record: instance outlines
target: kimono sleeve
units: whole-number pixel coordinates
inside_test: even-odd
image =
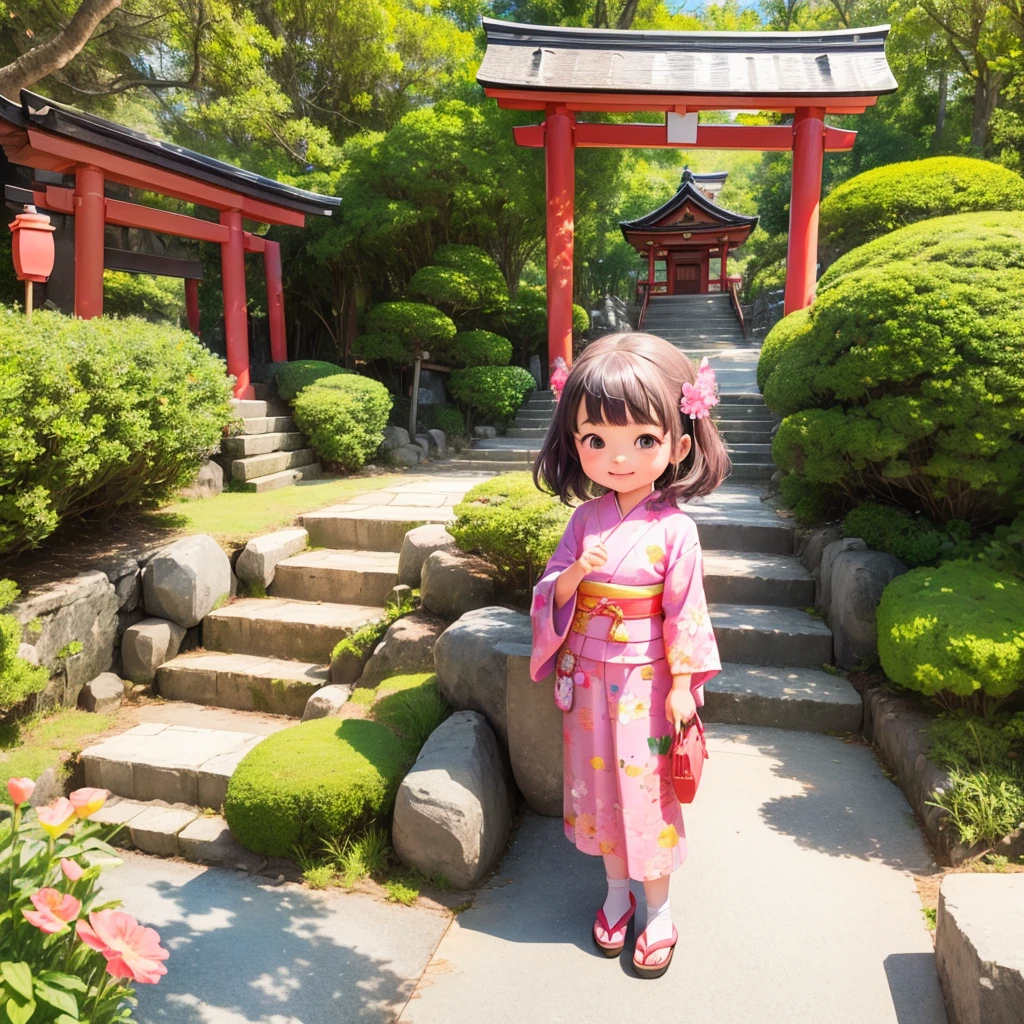
[[[531,676],[534,681],[542,681],[553,671],[555,659],[567,636],[575,612],[576,594],[560,609],[555,606],[555,583],[562,572],[574,563],[579,556],[579,548],[583,533],[583,515],[582,506],[575,510],[556,549],[534,589],[531,610],[533,637],[531,660]]]
[[[703,587],[703,569],[701,548],[696,538],[696,530],[691,525],[688,540],[667,567],[663,594],[664,640],[667,661],[672,675],[691,675],[691,689],[696,689],[721,670],[720,658],[709,615]]]

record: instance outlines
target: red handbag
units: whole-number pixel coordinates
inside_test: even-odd
[[[679,802],[684,804],[693,802],[699,785],[704,761],[708,756],[703,725],[696,714],[692,720],[685,724],[677,735],[672,755],[672,775],[675,792]]]

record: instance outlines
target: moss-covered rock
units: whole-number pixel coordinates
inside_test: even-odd
[[[387,678],[375,688],[356,689],[351,700],[355,710],[353,717],[316,719],[298,724],[267,737],[242,760],[229,782],[224,808],[225,816],[234,836],[251,851],[267,856],[292,856],[297,849],[318,853],[324,839],[337,839],[390,812],[399,783],[432,730],[451,712],[438,691],[436,675],[424,673]]]
[[[968,698],[980,692],[990,698],[1004,698],[1024,685],[1024,581],[976,562],[955,559],[936,568],[917,568],[893,580],[884,591],[876,616],[880,662],[888,676],[897,683],[929,695],[945,692]]]

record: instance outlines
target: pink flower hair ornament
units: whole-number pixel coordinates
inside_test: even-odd
[[[556,403],[560,398],[566,382],[568,375],[567,367],[564,359],[560,356],[555,359],[552,370],[549,377],[549,386],[554,394]]]
[[[680,404],[680,408],[683,413],[693,419],[702,419],[709,417],[711,409],[721,401],[716,393],[716,380],[714,372],[709,366],[707,356],[701,360],[695,383],[684,382],[682,386],[682,398]]]

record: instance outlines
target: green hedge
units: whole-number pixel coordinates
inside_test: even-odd
[[[428,429],[439,429],[444,432],[449,443],[457,439],[465,439],[468,435],[465,416],[454,406],[447,404],[432,404],[420,407],[419,418],[424,426]]]
[[[455,368],[478,366],[508,366],[512,357],[512,344],[508,339],[487,330],[473,330],[458,333],[440,354],[440,361]]]
[[[167,499],[191,479],[218,444],[232,415],[228,402],[232,388],[223,363],[187,331],[134,318],[77,319],[41,309],[28,325],[22,315],[0,308],[0,552],[12,553],[37,545],[65,520],[83,517],[105,519],[118,509],[154,506]]]
[[[496,568],[499,579],[514,590],[527,591],[558,545],[572,511],[555,497],[538,491],[529,472],[504,473],[472,488],[455,508],[455,521],[447,528],[462,550],[479,555]]]
[[[477,414],[479,418],[497,423],[505,422],[512,419],[530,392],[536,388],[536,382],[528,371],[520,367],[505,366],[501,367],[474,367],[452,371],[450,376],[448,389],[451,396]]]
[[[223,811],[233,834],[246,848],[265,856],[293,856],[298,850],[319,854],[324,841],[341,839],[373,820],[390,813],[400,781],[429,734],[450,712],[439,693],[435,675],[422,674],[387,678],[375,689],[357,688],[350,700],[366,709],[370,719],[320,719],[302,723],[270,735],[242,759],[229,782]]]
[[[315,360],[297,360],[279,364],[274,377],[275,387],[280,398],[290,402],[305,388],[323,378],[352,372],[332,363]]]
[[[572,306],[572,330],[574,338],[580,338],[590,327],[590,316],[586,309],[574,303]]]
[[[773,442],[773,456],[779,467],[827,490],[846,508],[867,498],[920,511],[936,523],[961,518],[976,526],[1010,515],[1024,504],[1024,323],[1019,297],[1024,291],[1024,213],[986,213],[944,218],[918,223],[846,254],[822,277],[814,306],[781,322],[769,335],[764,394],[767,405],[784,418]]]
[[[2,610],[13,604],[20,594],[12,580],[0,579],[0,713],[5,713],[20,703],[26,697],[43,689],[48,681],[48,671],[42,667],[35,667],[17,654],[22,638],[22,626],[12,614],[2,614]]]
[[[432,264],[417,271],[409,281],[408,290],[409,294],[457,315],[470,312],[485,313],[501,308],[509,299],[506,282],[496,262],[480,248],[472,245],[440,245],[435,251]]]
[[[329,462],[338,463],[346,470],[354,471],[362,467],[375,453],[383,441],[383,431],[388,421],[392,399],[386,387],[379,382],[354,374],[343,374],[323,378],[300,392],[294,403],[293,412],[297,426],[305,434],[320,457]]]
[[[1005,167],[985,160],[956,156],[943,156],[881,166],[858,175],[840,184],[823,200],[820,209],[819,230],[825,262],[830,262],[847,251],[894,230],[922,220],[953,214],[995,210],[1024,211],[1024,178]]]
[[[929,522],[919,517],[913,517],[903,509],[864,501],[850,511],[843,520],[842,531],[844,536],[862,538],[869,549],[887,552],[898,558],[910,568],[934,563],[942,550],[945,536]]]
[[[357,357],[368,361],[381,360],[393,365],[411,365],[419,351],[444,351],[456,335],[456,324],[438,308],[421,303],[404,301],[380,303],[367,314],[365,334],[356,339],[354,350]]]
[[[928,695],[949,694],[964,698],[980,695],[1000,700],[1021,688],[1024,683],[1024,581],[977,562],[953,559],[935,568],[917,568],[895,579],[886,587],[876,613],[880,662],[887,675],[896,683]]]
[[[758,389],[763,393],[771,375],[787,350],[799,341],[808,329],[809,308],[796,311],[778,322],[765,338],[760,353],[756,372]]]

